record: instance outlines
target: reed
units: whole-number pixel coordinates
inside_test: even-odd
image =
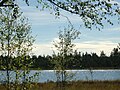
[[[118,80],[114,81],[76,81],[68,82],[65,87],[64,90],[120,90],[120,81]],[[61,88],[57,86],[58,85],[54,82],[49,82],[45,83],[35,83],[37,84],[33,83],[34,86],[29,90],[61,90]],[[0,85],[0,90],[6,90],[4,87],[4,85]]]

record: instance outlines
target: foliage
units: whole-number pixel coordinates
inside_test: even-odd
[[[103,21],[107,21],[109,24],[113,25],[111,18],[108,18],[108,16],[113,17],[113,16],[117,16],[117,14],[119,19],[120,13],[120,8],[117,2],[112,2],[112,0],[67,0],[63,1],[57,0],[48,0],[53,6],[53,7],[55,10],[57,15],[60,15],[60,10],[62,9],[71,13],[76,14],[81,17],[79,18],[83,20],[81,21],[83,21],[86,28],[92,29],[92,26],[94,26],[98,29],[100,30],[101,26],[103,29],[104,23],[103,25]]]
[[[58,50],[58,54],[54,53],[52,61],[54,63],[54,67],[56,74],[58,86],[60,82],[61,83],[60,86],[61,84],[63,85],[59,87],[62,87],[62,89],[64,88],[65,84],[67,81],[68,80],[70,80],[73,76],[73,74],[69,72],[66,71],[68,64],[67,62],[71,61],[69,60],[73,58],[69,57],[70,54],[73,53],[73,47],[75,46],[72,42],[77,38],[80,33],[80,32],[74,29],[72,25],[68,25],[68,27],[63,29],[65,30],[64,31],[60,31],[59,33],[59,37],[58,41],[54,41],[54,45],[57,50]]]
[[[103,52],[105,51],[101,51],[100,56],[95,53],[92,53],[90,54],[86,52],[87,53],[82,53],[78,51],[74,50],[76,51],[72,52],[74,53],[67,56],[70,59],[66,62],[67,64],[66,68],[67,70],[76,69],[113,69],[117,68],[115,69],[120,69],[120,50],[119,52],[118,48],[114,48],[112,52],[111,50],[110,56],[108,56]],[[57,63],[55,60],[53,64],[53,59],[58,60],[59,58],[59,56],[58,56],[54,54],[55,55],[49,56],[50,55],[44,56],[40,56],[42,55],[36,56],[35,55],[31,57],[29,55],[29,57],[33,62],[29,68],[29,69],[40,70],[38,69],[42,70],[40,69],[45,70],[53,70],[55,66]],[[1,68],[5,65],[5,61],[4,60],[7,58],[6,56],[2,56],[1,54],[0,58],[3,58],[1,59],[0,60],[3,60],[3,61],[1,61],[0,62],[0,69],[3,70],[3,68]],[[19,65],[16,64],[16,68],[19,68]],[[14,59],[16,58],[12,58],[12,60]]]
[[[36,7],[39,7],[43,9],[48,8],[49,8],[55,11],[55,15],[59,16],[61,14],[61,10],[64,10],[73,14],[77,14],[84,23],[85,27],[90,29],[94,26],[98,29],[100,30],[101,26],[103,29],[104,24],[102,23],[105,21],[110,24],[113,25],[113,22],[111,17],[115,17],[118,18],[118,22],[120,19],[120,9],[119,2],[118,2],[114,0],[35,0],[37,1],[39,5]],[[8,0],[3,0],[0,2],[0,6],[2,6],[8,2]],[[28,6],[29,6],[29,2],[31,1],[28,0],[22,0],[25,1]],[[14,3],[15,0],[10,0]]]
[[[8,77],[4,80],[8,83],[6,83],[7,87],[7,90],[9,90],[13,89],[18,90],[18,88],[17,86],[22,83],[23,85],[23,87],[21,87],[21,90],[23,90],[29,89],[28,85],[29,86],[32,84],[29,84],[34,76],[29,76],[30,70],[29,72],[29,67],[31,67],[32,61],[29,56],[32,49],[32,45],[34,41],[33,37],[31,36],[30,25],[28,23],[26,18],[24,17],[22,17],[22,13],[19,11],[19,7],[17,6],[13,8],[11,7],[2,8],[2,12],[0,12],[0,37],[1,35],[0,42],[0,54],[2,55],[1,60],[1,69],[5,70],[6,72],[5,76]],[[20,81],[21,78],[25,79],[22,81]],[[12,73],[16,75],[12,76],[11,75]],[[13,79],[14,77],[15,79],[15,80]],[[3,58],[4,57],[6,58]],[[14,84],[11,84],[12,83]]]
[[[103,21],[105,21],[110,24],[113,25],[113,22],[111,18],[108,17],[116,17],[117,15],[118,19],[119,22],[120,18],[120,9],[119,2],[111,0],[37,0],[38,4],[41,4],[38,6],[37,7],[43,8],[41,9],[49,8],[55,11],[55,15],[59,16],[61,14],[61,10],[64,10],[73,14],[76,14],[81,17],[79,18],[83,20],[81,21],[83,21],[86,28],[92,29],[92,26],[94,26],[98,29],[100,30],[100,28],[104,26]],[[30,0],[23,0],[25,1],[28,6],[29,4]]]

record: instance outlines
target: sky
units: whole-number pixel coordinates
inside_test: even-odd
[[[32,53],[35,55],[52,55],[54,50],[56,53],[56,50],[53,45],[53,41],[58,40],[58,34],[59,30],[63,30],[63,27],[66,27],[68,24],[67,18],[62,16],[60,18],[56,18],[53,14],[49,14],[52,13],[48,10],[46,10],[42,11],[35,7],[37,5],[36,3],[31,1],[29,6],[26,5],[24,1],[19,0],[15,2],[18,3],[19,3],[21,10],[22,11],[24,16],[28,18],[29,22],[31,25],[32,34],[35,38],[36,39],[33,45],[33,49]],[[76,45],[74,49],[84,53],[86,52],[90,53],[94,52],[98,54],[99,55],[101,51],[104,51],[106,55],[110,55],[110,53],[113,49],[117,47],[118,43],[120,43],[120,23],[119,25],[114,17],[113,19],[114,25],[112,26],[106,23],[104,23],[105,28],[100,30],[96,30],[94,27],[92,30],[87,29],[83,26],[80,26],[83,24],[81,18],[80,20],[79,16],[68,13],[69,12],[62,11],[62,15],[67,16],[70,20],[76,29],[80,31],[81,33],[79,37],[79,39],[75,40],[73,43]],[[119,4],[120,6],[120,3]]]

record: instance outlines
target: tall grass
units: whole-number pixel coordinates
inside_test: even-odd
[[[71,81],[73,82],[68,82],[68,83],[64,89],[65,90],[120,90],[120,81]],[[61,90],[61,88],[56,86],[58,85],[54,82],[49,82],[47,83],[38,83],[34,84],[34,88],[33,86],[30,90]],[[0,90],[6,90],[3,85],[0,85]]]

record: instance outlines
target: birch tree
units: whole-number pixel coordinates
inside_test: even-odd
[[[78,35],[79,37],[80,32],[74,29],[72,26],[68,25],[68,27],[66,28],[64,28],[64,30],[59,32],[59,34],[58,41],[54,41],[54,44],[53,44],[57,50],[58,53],[56,54],[55,52],[53,55],[53,62],[55,66],[56,67],[54,67],[56,71],[57,81],[58,82],[62,83],[62,86],[60,87],[64,87],[66,82],[72,78],[73,74],[66,71],[67,67],[68,67],[67,64],[72,58],[70,56],[71,53],[72,55],[74,50],[73,49],[75,45],[73,42],[76,38],[77,40]]]
[[[16,90],[28,90],[26,83],[28,83],[30,79],[29,75],[28,77],[29,71],[29,69],[32,63],[32,62],[29,56],[32,49],[32,45],[34,41],[33,37],[31,35],[31,28],[28,22],[27,18],[23,17],[21,12],[20,11],[18,6],[14,7],[15,8],[10,7],[2,8],[2,11],[0,13],[0,37],[1,35],[0,42],[0,54],[7,57],[5,61],[5,65],[1,67],[6,71],[6,78],[5,78],[7,90],[11,90],[13,87]],[[20,78],[24,77],[23,83],[23,87],[17,87],[19,86],[21,82],[20,83]],[[15,76],[11,76],[12,73],[11,70],[14,71]],[[22,72],[19,70],[23,70]],[[11,83],[12,81],[13,83],[13,84]]]

